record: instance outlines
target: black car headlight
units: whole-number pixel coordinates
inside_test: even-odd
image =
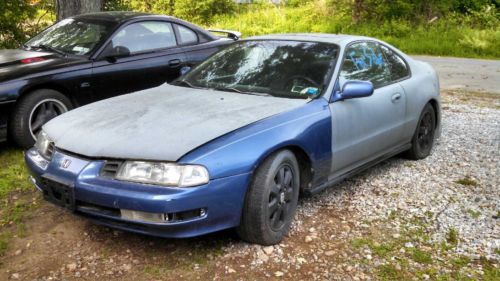
[[[38,134],[35,146],[40,155],[49,160],[52,158],[53,150],[53,146],[54,144],[50,139],[47,134],[43,131],[42,131]]]
[[[121,166],[117,174],[116,179],[127,181],[142,183],[168,186],[187,187],[192,187],[208,183],[209,179],[208,171],[205,167],[198,165],[179,165],[171,163],[152,162],[140,161],[126,161]]]

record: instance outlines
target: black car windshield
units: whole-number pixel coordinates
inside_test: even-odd
[[[276,40],[261,40],[257,41],[243,41],[235,43],[219,52],[173,83],[181,86],[229,91],[247,94],[268,95],[289,98],[308,98],[320,95],[328,82],[338,54],[338,49],[336,45],[324,43]]]
[[[30,40],[24,46],[31,49],[39,49],[45,51],[51,51],[61,53],[79,55],[88,55],[101,40],[105,39],[114,26],[113,24],[107,22],[87,21],[72,19],[65,19],[50,27]]]

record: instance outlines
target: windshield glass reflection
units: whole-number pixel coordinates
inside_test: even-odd
[[[113,27],[111,23],[92,21],[86,21],[71,19],[65,19],[47,29],[30,40],[24,46],[31,49],[40,49],[44,51],[49,51],[67,54],[84,55],[89,54],[97,45],[101,40],[105,39]]]
[[[246,94],[262,94],[290,98],[307,98],[321,94],[328,82],[338,54],[338,46],[331,44],[311,42],[265,40],[260,41],[244,41],[238,42],[218,53],[175,82],[178,85],[197,88],[205,88],[236,92]]]

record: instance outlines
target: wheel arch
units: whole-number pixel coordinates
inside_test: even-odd
[[[27,86],[20,90],[19,93],[19,98],[17,99],[22,99],[33,91],[45,89],[52,90],[59,92],[68,98],[71,102],[72,106],[76,106],[76,102],[74,98],[70,93],[69,89],[68,89],[60,84],[48,82],[50,83],[45,83]]]
[[[429,100],[428,103],[429,104],[432,106],[436,116],[435,125],[437,129],[440,125],[441,121],[441,116],[440,107],[438,101],[435,99],[433,98]]]
[[[284,144],[273,148],[269,150],[258,159],[254,166],[254,171],[267,159],[274,154],[280,151],[284,150],[288,150],[292,152],[295,156],[297,160],[299,166],[300,174],[300,190],[302,191],[310,187],[313,179],[313,169],[311,157],[309,155],[303,147],[297,144]]]

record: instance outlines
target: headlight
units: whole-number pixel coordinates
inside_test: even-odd
[[[52,141],[49,138],[47,134],[43,131],[41,131],[38,135],[36,140],[35,147],[42,156],[50,160],[51,156],[52,158],[53,149],[52,145],[53,145]]]
[[[117,174],[116,178],[120,180],[144,183],[170,186],[189,187],[200,185],[208,183],[209,179],[208,171],[205,167],[197,165],[180,165],[169,163],[162,163],[138,161],[126,161],[120,168]]]

